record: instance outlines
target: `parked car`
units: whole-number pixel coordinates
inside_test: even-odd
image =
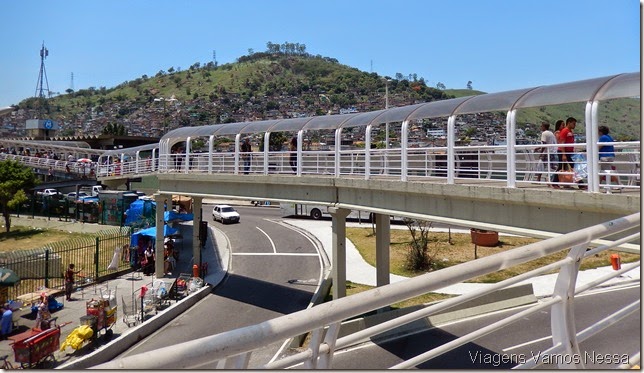
[[[37,195],[46,196],[56,196],[61,194],[57,189],[53,188],[49,188],[47,189],[42,190],[44,191],[39,191],[38,190]]]
[[[88,194],[84,192],[78,192],[78,194],[75,192],[71,192],[66,195],[67,200],[74,202],[84,197],[88,196]]]
[[[213,220],[217,221],[221,221],[223,224],[228,223],[235,223],[240,221],[240,216],[238,212],[232,207],[228,205],[215,205],[212,212]]]

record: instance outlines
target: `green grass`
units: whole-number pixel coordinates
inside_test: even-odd
[[[444,232],[431,233],[430,251],[443,268],[474,260],[474,247],[469,233],[452,233],[450,238],[448,233]],[[406,267],[406,256],[411,237],[408,230],[395,229],[391,231],[390,248],[390,264],[391,272],[397,275],[411,277],[426,273],[412,270]],[[556,261],[563,259],[567,254],[567,250],[518,265],[514,267],[472,279],[470,282],[489,283],[495,283]],[[355,246],[367,263],[375,267],[375,237],[370,228],[347,228],[347,236]],[[477,253],[478,258],[500,253],[535,242],[541,241],[535,238],[508,236],[500,236],[499,243],[496,247],[477,247]],[[606,251],[583,260],[580,269],[585,270],[610,265],[610,255],[616,251]],[[640,259],[640,255],[625,253],[620,253],[621,261],[625,263],[636,261]]]

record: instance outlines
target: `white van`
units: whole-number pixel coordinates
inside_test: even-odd
[[[85,187],[81,187],[79,190],[79,192],[84,192],[88,195],[93,196],[98,196],[99,194],[99,192],[104,191],[103,186],[101,185],[96,185],[89,187],[90,186]]]

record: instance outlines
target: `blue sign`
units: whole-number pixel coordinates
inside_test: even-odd
[[[52,129],[53,125],[53,122],[49,119],[45,120],[43,125],[45,129],[50,130],[48,129]]]

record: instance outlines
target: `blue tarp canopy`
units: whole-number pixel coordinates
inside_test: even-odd
[[[189,213],[178,213],[174,211],[165,211],[164,214],[164,221],[179,220],[185,221],[189,221],[193,220],[193,214]]]
[[[138,242],[140,237],[144,236],[149,237],[154,241],[156,240],[156,227],[149,227],[151,228],[144,229],[132,234],[131,239],[131,246],[138,246]],[[164,237],[172,235],[179,233],[179,228],[173,228],[167,225],[164,225]]]
[[[139,221],[144,217],[153,217],[155,213],[154,210],[156,208],[156,204],[154,201],[137,199],[137,200],[131,203],[126,213],[126,217],[125,224],[130,225]]]
[[[154,218],[156,205],[154,201],[140,199],[131,203],[126,213],[125,225],[131,225],[136,223],[147,217],[151,217]],[[189,221],[193,220],[193,214],[184,213],[180,213],[173,211],[164,211],[164,221],[168,222],[174,220]]]
[[[99,201],[99,197],[97,196],[85,196],[87,197],[82,197],[77,200],[84,203],[98,203]]]

